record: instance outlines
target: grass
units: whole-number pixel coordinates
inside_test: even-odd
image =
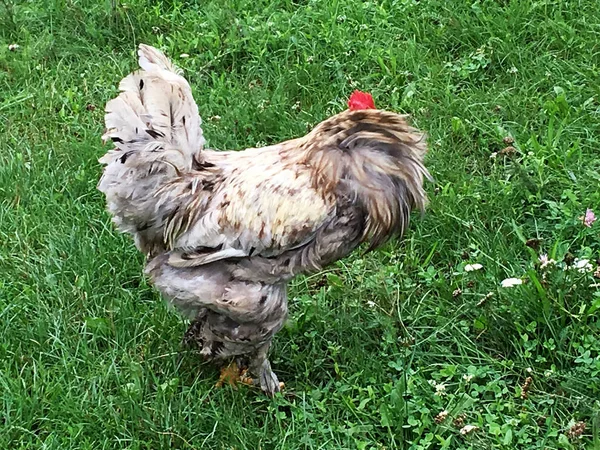
[[[516,449],[600,449],[600,293],[592,273],[565,268],[576,258],[589,260],[595,270],[600,256],[599,221],[587,229],[579,219],[588,207],[600,209],[600,173],[599,34],[600,12],[595,1],[514,0],[510,1],[285,1],[244,0],[95,2],[86,0],[2,1],[0,14],[0,448],[87,449],[229,448],[242,449]],[[437,182],[428,186],[432,201],[424,219],[416,218],[405,240],[363,257],[359,253],[318,275],[297,280],[291,289],[291,323],[277,335],[272,357],[275,370],[286,383],[286,395],[270,399],[247,389],[215,388],[216,372],[188,353],[179,361],[179,341],[187,324],[164,305],[142,276],[142,259],[129,240],[113,231],[97,186],[104,103],[115,94],[118,80],[135,67],[134,49],[140,41],[162,47],[186,70],[205,122],[205,133],[212,147],[226,149],[260,145],[300,135],[329,115],[341,110],[352,88],[370,90],[379,107],[411,113],[416,124],[429,133],[430,151],[427,162]],[[547,252],[558,264],[542,270],[537,257]],[[499,283],[510,276],[526,280],[522,286],[502,288]],[[514,139],[512,155],[503,151],[507,135]],[[464,271],[467,263],[482,263],[482,271]],[[460,431],[465,424],[479,427],[464,436]],[[576,436],[576,422],[586,423],[582,436]]]

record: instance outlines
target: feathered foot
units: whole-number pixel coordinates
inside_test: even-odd
[[[279,382],[278,378],[275,373],[271,369],[270,363],[268,360],[264,360],[260,367],[258,371],[258,380],[253,380],[253,384],[259,384],[261,388],[267,395],[271,397],[282,390],[284,386],[284,382]]]
[[[245,356],[241,356],[237,358],[228,365],[221,368],[221,374],[216,384],[216,387],[221,387],[226,383],[234,387],[240,384],[252,386],[259,386],[267,395],[272,397],[283,389],[284,384],[279,382],[278,378],[272,370],[267,356],[270,345],[270,341],[263,345],[256,351],[252,357]],[[211,342],[205,342],[203,328],[205,326],[207,310],[202,310],[198,315],[190,324],[182,340],[182,345],[191,347],[200,350],[200,354],[206,358],[211,360]],[[257,378],[249,377],[250,373]]]
[[[257,352],[255,358],[251,361],[249,369],[251,373],[258,377],[257,379],[253,379],[253,384],[259,385],[266,394],[271,397],[282,390],[284,386],[283,382],[279,382],[278,378],[275,373],[271,370],[271,366],[267,356],[268,350],[270,346],[270,341],[261,347]]]

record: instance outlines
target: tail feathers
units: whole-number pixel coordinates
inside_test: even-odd
[[[108,207],[120,229],[133,234],[139,249],[151,254],[164,245],[163,233],[164,219],[178,206],[176,202],[161,205],[157,193],[172,181],[193,167],[194,161],[201,160],[200,152],[204,144],[200,117],[189,85],[178,70],[159,50],[142,44],[139,49],[139,62],[141,69],[125,77],[120,84],[120,94],[107,103],[105,118],[106,131],[102,139],[113,141],[115,148],[107,152],[99,161],[106,166],[98,186],[99,190],[106,194]]]
[[[119,85],[120,95],[107,103],[105,119],[106,131],[102,139],[111,139],[120,150],[129,151],[140,151],[150,145],[155,152],[158,148],[176,149],[186,158],[189,166],[205,143],[201,126],[201,120],[188,83],[181,75],[181,71],[176,67],[159,51],[152,47],[142,44],[138,51],[141,70],[133,73],[124,78]]]
[[[142,69],[148,72],[163,70],[171,72],[177,75],[182,75],[182,70],[172,64],[170,60],[162,53],[155,48],[144,44],[140,44],[138,52],[139,58],[139,64]]]
[[[145,107],[141,102],[138,96],[131,92],[126,91],[121,93],[118,97],[108,102],[106,106],[105,124],[107,131],[103,137],[104,141],[111,139],[119,149],[126,150],[128,145],[138,140],[138,142],[149,141],[151,136],[146,139],[138,139],[143,130],[150,128],[150,124],[148,120]]]

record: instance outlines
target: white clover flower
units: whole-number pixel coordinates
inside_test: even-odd
[[[593,268],[592,264],[590,263],[588,259],[575,259],[573,267],[576,269],[581,273],[592,272]]]
[[[474,264],[469,264],[465,265],[464,270],[466,272],[470,272],[480,270],[484,267],[481,264],[477,263]]]
[[[435,395],[442,396],[446,395],[446,386],[444,383],[440,383],[435,385],[435,389],[436,391]]]
[[[519,285],[523,284],[523,280],[518,278],[506,278],[508,279],[504,279],[501,283],[501,286],[505,288],[510,288]]]
[[[464,427],[460,429],[460,434],[462,435],[466,435],[472,432],[477,430],[479,427],[472,425],[465,425]]]
[[[470,374],[464,374],[463,377],[463,381],[464,379],[466,383],[470,383],[471,381],[474,377],[474,375]]]
[[[434,380],[428,380],[428,384],[429,384],[436,389],[435,395],[441,396],[446,395],[446,385],[443,383],[438,383]]]

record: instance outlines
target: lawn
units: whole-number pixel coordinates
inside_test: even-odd
[[[600,222],[582,221],[588,207],[600,215],[600,10],[596,1],[496,0],[469,1],[233,0],[182,1],[1,0],[0,11],[0,449],[492,449],[600,449]],[[430,147],[427,163],[436,181],[426,187],[432,200],[424,217],[415,216],[406,238],[368,255],[355,254],[318,275],[297,279],[290,290],[290,323],[276,336],[271,362],[287,389],[273,400],[252,389],[214,388],[218,373],[179,346],[187,322],[166,306],[142,275],[143,259],[128,238],[115,232],[97,189],[104,103],[116,94],[118,81],[136,66],[135,49],[140,41],[165,49],[184,70],[194,89],[210,147],[233,150],[298,137],[325,118],[344,109],[348,94],[356,88],[373,92],[378,107],[412,114],[415,125],[427,131]],[[521,285],[502,287],[506,278],[523,280]]]

